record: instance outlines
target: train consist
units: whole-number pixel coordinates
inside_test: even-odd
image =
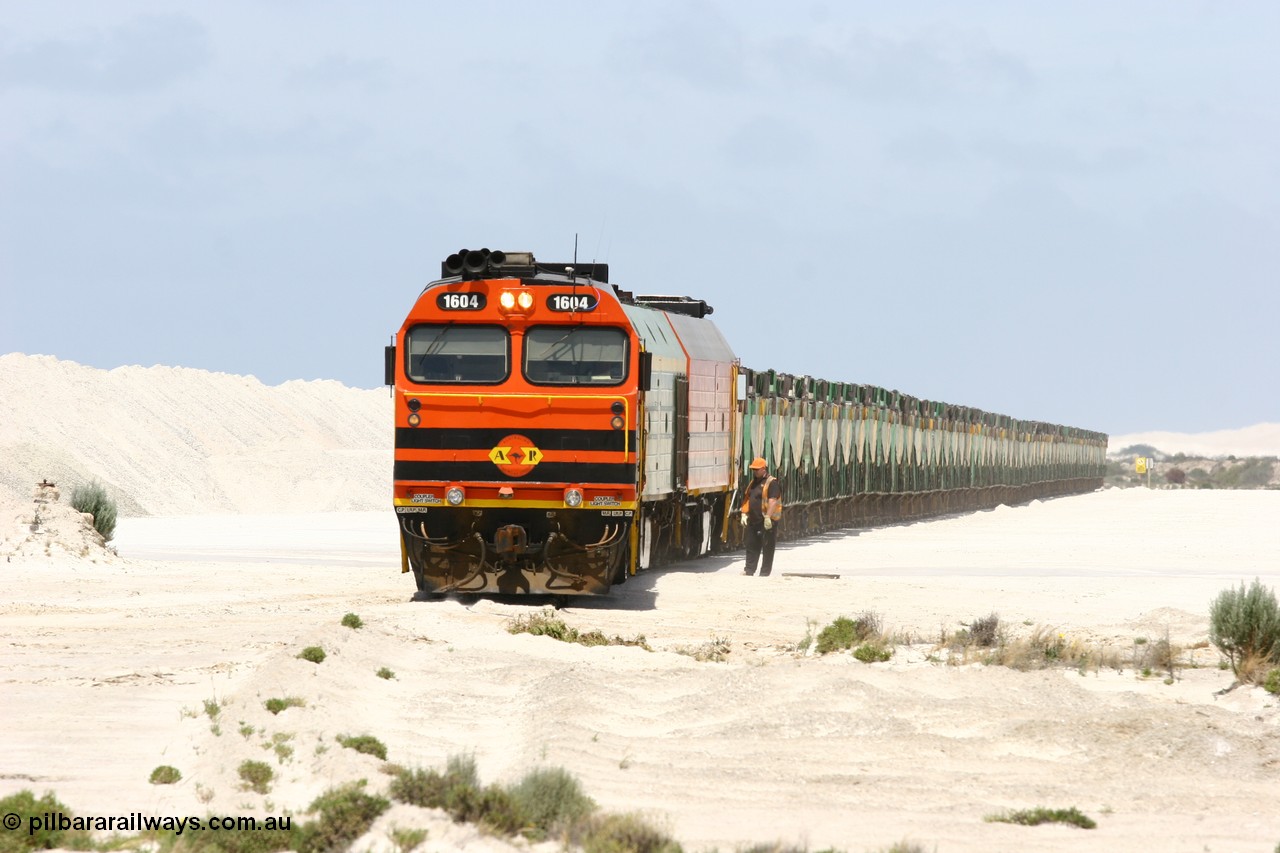
[[[825,529],[940,514],[1097,489],[1103,484],[1106,435],[917,399],[881,388],[742,368],[704,302],[686,297],[637,295],[609,284],[606,264],[538,263],[530,253],[464,249],[443,261],[441,278],[425,287],[386,352],[386,381],[395,396],[394,504],[400,528],[403,571],[412,572],[420,592],[601,594],[639,570],[738,546],[732,496],[752,457],[763,456],[783,486],[787,504],[782,538],[797,538]]]

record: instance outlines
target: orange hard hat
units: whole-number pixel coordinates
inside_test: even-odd
[[[757,457],[750,463],[749,468],[753,470],[756,469],[763,469],[767,467],[767,463],[765,459],[761,457]]]

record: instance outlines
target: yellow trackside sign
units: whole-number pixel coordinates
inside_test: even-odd
[[[1148,463],[1148,459],[1144,457],[1138,457],[1135,462],[1135,472],[1138,474],[1143,474],[1147,472]]]

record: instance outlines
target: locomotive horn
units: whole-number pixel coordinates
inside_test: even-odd
[[[506,262],[506,253],[500,250],[493,250],[489,255],[489,263],[494,266],[503,266]]]
[[[467,252],[463,261],[463,267],[466,272],[471,273],[479,273],[487,267],[489,252],[486,248],[481,250],[472,250]]]
[[[465,249],[459,252],[449,255],[443,264],[444,272],[448,275],[459,275],[463,269]]]

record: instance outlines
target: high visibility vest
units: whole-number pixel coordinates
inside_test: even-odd
[[[772,475],[766,476],[762,492],[762,509],[764,514],[775,522],[782,519],[782,503],[780,498],[769,496],[770,486],[776,481]],[[744,491],[744,500],[740,509],[743,514],[749,514],[750,500],[749,495],[750,485]]]

